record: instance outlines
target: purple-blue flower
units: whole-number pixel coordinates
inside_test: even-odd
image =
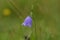
[[[24,26],[26,26],[31,27],[32,25],[32,18],[29,16],[27,16],[22,24]]]

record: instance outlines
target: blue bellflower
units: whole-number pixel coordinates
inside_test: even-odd
[[[29,16],[27,16],[22,24],[24,26],[31,27],[32,25],[32,18]]]

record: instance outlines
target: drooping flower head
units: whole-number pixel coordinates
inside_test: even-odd
[[[31,27],[32,25],[32,18],[29,16],[27,16],[22,24],[24,26],[26,26]]]

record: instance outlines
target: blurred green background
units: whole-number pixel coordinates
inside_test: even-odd
[[[29,38],[30,36],[30,40],[60,40],[60,0],[0,0],[0,40],[25,40],[24,37],[24,35],[30,35]],[[33,23],[32,28],[25,27],[21,25],[26,17],[26,16],[30,15],[30,12],[32,11],[32,15]],[[33,5],[33,9],[32,10],[32,5]],[[29,32],[33,31],[32,32],[32,33]]]

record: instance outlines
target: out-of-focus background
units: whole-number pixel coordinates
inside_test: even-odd
[[[30,35],[29,38],[30,36],[30,40],[60,40],[60,0],[0,0],[0,40],[25,40],[24,37],[24,35]],[[25,27],[21,25],[26,17],[26,16],[30,15],[31,11],[32,13],[32,15],[33,23],[31,28],[26,27],[25,29]],[[33,8],[32,10],[32,6],[33,4]]]

